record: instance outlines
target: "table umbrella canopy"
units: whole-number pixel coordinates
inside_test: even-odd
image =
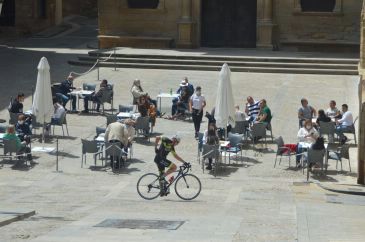
[[[230,81],[231,72],[229,66],[225,63],[222,68],[219,74],[219,77],[217,93],[215,107],[215,115],[216,123],[217,127],[225,128],[229,123],[233,128],[235,125],[235,116],[234,103],[232,91],[231,80]]]
[[[32,108],[32,114],[36,117],[37,123],[42,123],[50,122],[52,114],[53,114],[54,110],[53,104],[51,87],[50,78],[50,67],[48,63],[47,58],[42,57],[38,65],[37,70],[38,68],[37,82],[35,91],[34,96]]]

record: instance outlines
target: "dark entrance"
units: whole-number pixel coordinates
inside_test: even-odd
[[[256,47],[256,22],[257,0],[202,0],[202,10],[201,33],[201,45],[205,47],[235,47],[252,48]]]
[[[15,0],[4,0],[0,14],[0,26],[14,26],[15,24]]]

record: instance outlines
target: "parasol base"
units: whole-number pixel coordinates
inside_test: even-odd
[[[32,152],[39,152],[50,153],[55,151],[56,149],[52,147],[33,147],[32,150]]]

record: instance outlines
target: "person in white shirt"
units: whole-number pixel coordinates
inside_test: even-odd
[[[310,143],[312,144],[316,141],[319,136],[319,135],[318,131],[314,128],[311,120],[305,120],[304,122],[304,126],[301,128],[299,130],[297,135],[299,143],[298,142],[296,153],[297,153],[296,158],[297,166],[300,162],[301,156],[302,151],[303,153],[303,148],[300,144],[300,142]]]
[[[199,85],[196,89],[195,93],[190,97],[189,104],[189,108],[192,113],[192,118],[194,123],[195,133],[195,138],[198,138],[198,134],[200,130],[200,125],[202,121],[203,114],[203,110],[206,105],[206,101],[204,96],[201,93],[201,88]]]
[[[336,106],[336,102],[333,100],[331,100],[329,104],[329,108],[326,111],[326,115],[331,118],[341,118],[341,114],[339,110],[338,110]]]
[[[244,112],[240,111],[239,106],[240,105],[236,105],[235,108],[236,112],[235,110],[235,121],[237,122],[241,121],[245,121],[246,120],[246,116],[245,116]]]
[[[348,110],[348,106],[347,104],[343,104],[342,106],[342,110],[343,114],[341,119],[337,120],[336,123],[337,124],[335,132],[340,138],[340,142],[343,144],[347,141],[347,137],[342,133],[347,132],[352,132],[353,128],[353,116],[351,112],[349,111]]]
[[[120,143],[121,145],[121,149],[122,147],[127,154],[128,151],[128,146],[129,148],[134,137],[135,131],[136,130],[132,127],[135,123],[132,119],[127,119],[123,122],[125,123],[116,122],[109,124],[106,129],[104,138],[105,142],[114,143]],[[114,157],[110,157],[111,161],[111,166],[118,167],[119,167],[119,162],[118,160],[116,164],[114,164]]]

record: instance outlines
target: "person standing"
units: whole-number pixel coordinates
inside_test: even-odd
[[[202,121],[203,114],[203,110],[206,105],[206,101],[204,96],[202,95],[200,86],[199,85],[196,89],[195,93],[190,97],[189,106],[189,108],[192,113],[192,118],[194,123],[195,133],[195,138],[198,138],[198,134],[200,130],[200,125]]]

